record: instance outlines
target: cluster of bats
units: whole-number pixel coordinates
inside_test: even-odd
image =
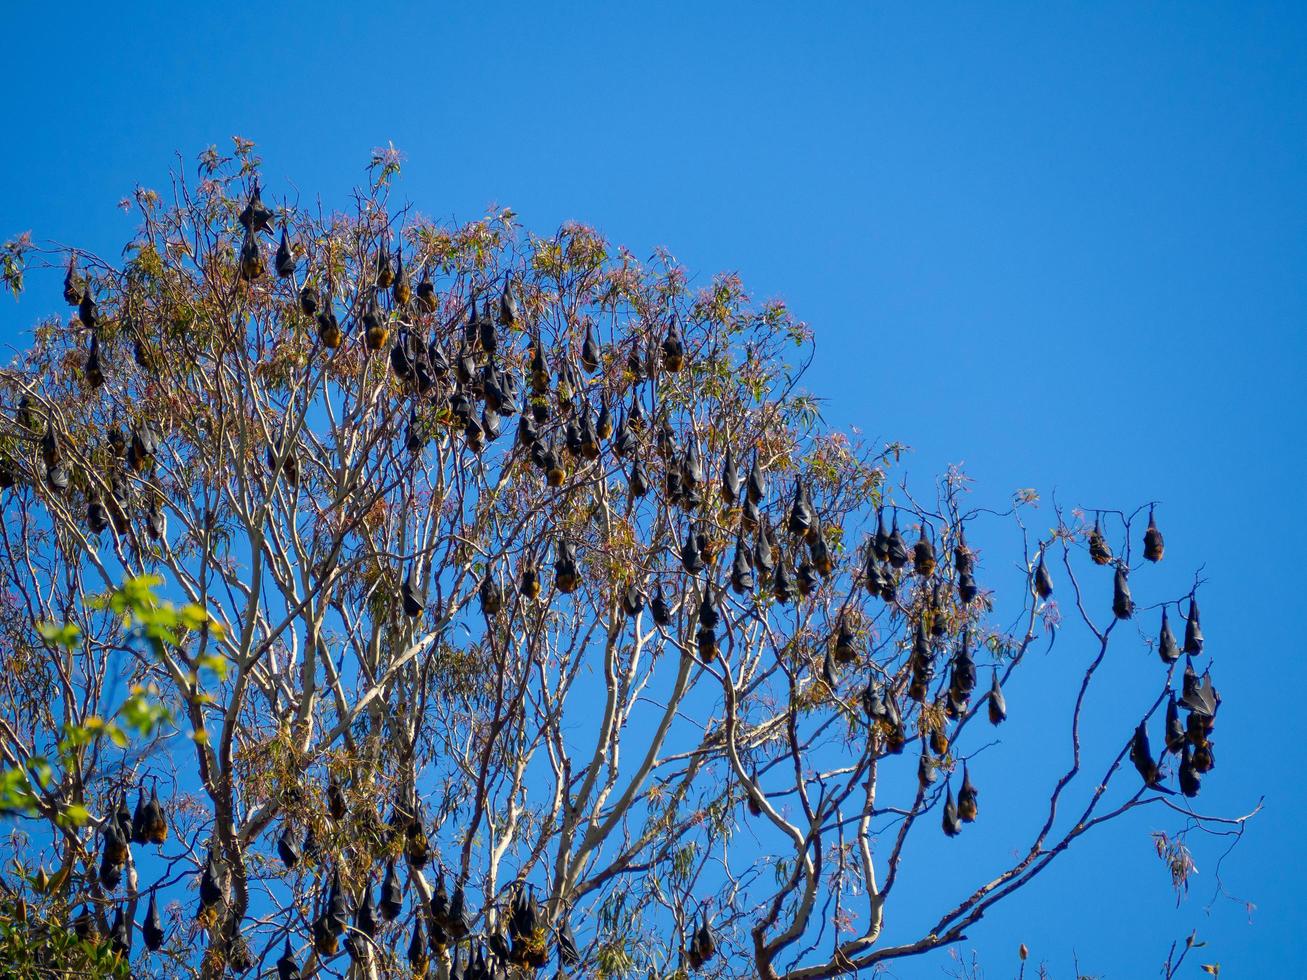
[[[1169,668],[1176,664],[1182,655],[1186,657],[1179,699],[1172,690],[1168,695],[1165,719],[1164,747],[1167,753],[1179,756],[1178,781],[1181,794],[1191,798],[1199,794],[1202,776],[1215,767],[1211,736],[1221,699],[1214,687],[1208,668],[1200,677],[1195,671],[1193,658],[1203,653],[1204,643],[1197,597],[1191,594],[1185,622],[1183,645],[1179,645],[1169,623],[1167,605],[1163,605],[1157,651],[1163,663]],[[1122,560],[1115,560],[1097,519],[1089,537],[1089,553],[1093,562],[1099,566],[1115,565],[1112,611],[1116,619],[1131,619],[1136,609],[1128,586],[1128,568]],[[1145,718],[1137,727],[1129,745],[1129,757],[1148,789],[1161,789],[1163,777],[1159,759],[1153,755]],[[1162,561],[1166,543],[1156,523],[1154,511],[1151,507],[1144,537],[1144,559],[1155,563]],[[1180,716],[1181,708],[1189,713],[1182,723]]]
[[[645,411],[637,391],[616,420],[603,385],[594,405],[583,375],[597,373],[606,356],[587,320],[578,358],[563,355],[552,373],[542,337],[528,329],[509,279],[496,298],[469,296],[452,339],[423,339],[415,323],[440,307],[436,289],[426,274],[413,286],[401,252],[382,247],[353,317],[367,351],[389,351],[390,370],[413,400],[402,442],[409,453],[420,454],[433,437],[459,431],[468,450],[478,453],[501,435],[501,419],[515,415],[518,458],[539,471],[547,487],[562,487],[576,469],[601,458],[606,442],[623,465],[631,501],[644,497],[660,482],[667,502],[690,515],[675,557],[686,574],[706,577],[694,603],[694,648],[704,661],[719,657],[722,595],[766,596],[783,605],[812,595],[836,569],[834,538],[825,527],[807,481],[797,478],[788,508],[774,524],[765,509],[768,493],[765,466],[756,453],[743,474],[731,448],[725,450],[719,476],[710,478],[696,441],[680,442],[664,410]],[[503,977],[510,967],[541,968],[550,959],[550,929],[532,891],[523,884],[486,938],[473,941],[461,883],[447,894],[443,874],[429,906],[415,917],[408,958],[416,974],[426,975],[431,954],[454,948],[454,977],[466,980]],[[936,654],[948,632],[934,543],[923,520],[919,538],[910,548],[900,532],[896,510],[888,527],[881,509],[861,567],[861,581],[871,595],[896,603],[904,576],[915,575],[930,598],[913,617],[907,696],[925,706],[935,675]],[[1170,696],[1166,717],[1165,750],[1180,755],[1179,784],[1190,797],[1213,764],[1211,734],[1219,701],[1208,674],[1196,676],[1191,658],[1203,650],[1197,602],[1191,596],[1183,647],[1176,643],[1163,608],[1159,653],[1168,666],[1188,654],[1181,697]],[[163,436],[150,422],[126,430],[112,427],[105,445],[123,467],[111,475],[108,498],[87,491],[85,529],[125,534],[130,522],[128,472],[146,481],[145,529],[153,541],[166,535],[160,492],[150,482]],[[353,908],[334,872],[312,924],[312,946],[321,957],[360,952],[404,906],[394,858],[387,863],[377,901],[368,886]],[[103,827],[102,884],[116,888],[130,841],[161,843],[168,831],[156,793],[126,821],[126,803]],[[100,309],[73,256],[65,276],[64,295],[90,336],[82,373],[92,390],[105,384],[106,368],[98,333]],[[676,319],[644,350],[637,338],[624,363],[633,387],[662,373],[678,374],[688,356]],[[256,184],[242,213],[238,275],[248,283],[268,275],[259,235],[271,232],[275,215],[263,202]],[[874,681],[861,693],[862,710],[887,752],[901,753],[909,738],[894,691]],[[952,720],[965,714],[978,680],[968,630],[963,626],[942,697],[943,713]],[[345,341],[331,286],[306,284],[297,289],[298,310],[313,323],[322,346],[333,351]],[[419,801],[412,798],[396,808],[390,824],[410,865],[421,870],[431,858]],[[629,617],[648,609],[659,628],[672,625],[675,612],[658,580],[649,593],[634,579],[622,584],[616,607]],[[69,474],[55,422],[48,414],[39,442],[42,482],[57,494],[69,489]],[[1097,522],[1088,539],[1092,561],[1115,567],[1113,613],[1124,620],[1134,614],[1126,564],[1114,559]],[[842,613],[820,667],[820,679],[835,691],[839,667],[859,660],[854,627]],[[977,792],[964,761],[960,791],[946,790],[942,830],[951,837],[978,816]],[[554,543],[552,589],[565,596],[585,584],[574,542],[561,536]],[[978,597],[973,553],[960,530],[953,551],[953,585],[963,609]],[[302,475],[296,447],[278,442],[265,447],[269,475],[298,488]],[[922,788],[934,782],[950,746],[942,727],[925,735],[918,773]],[[1160,787],[1162,774],[1141,721],[1128,752],[1147,787]],[[518,598],[533,601],[546,597],[538,553],[523,557],[513,579]],[[499,614],[511,596],[498,575],[488,571],[478,587],[481,611],[489,619]],[[689,967],[698,970],[716,955],[716,941],[705,917],[684,952]],[[415,558],[397,597],[406,617],[423,616],[426,605]],[[223,897],[212,853],[200,883],[200,918],[212,918]],[[311,829],[300,846],[285,828],[276,849],[287,870],[319,850]],[[295,250],[284,222],[271,269],[284,281],[297,276]],[[500,334],[514,328],[527,332],[526,383],[521,382]],[[565,916],[551,943],[562,966],[582,960]],[[996,666],[986,698],[990,722],[1000,725],[1008,712]],[[148,949],[157,950],[164,939],[152,889],[143,933]],[[1054,586],[1041,549],[1030,584],[1041,601],[1050,598]],[[1164,543],[1150,510],[1143,555],[1160,562]],[[343,793],[333,779],[327,787],[328,812],[336,821],[346,816]],[[288,939],[277,969],[280,980],[301,976]],[[726,586],[714,586],[711,571],[734,537]],[[34,435],[40,430],[26,396],[17,405],[16,422]],[[152,362],[148,346],[133,326],[136,364],[146,370]],[[113,939],[125,951],[130,945],[130,929],[118,910]],[[0,459],[0,490],[19,477],[13,459]],[[723,534],[710,503],[734,525]],[[84,909],[77,928],[94,928]]]

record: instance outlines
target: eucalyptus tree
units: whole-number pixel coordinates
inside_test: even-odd
[[[509,210],[446,226],[392,201],[395,160],[382,155],[348,209],[330,212],[266,198],[250,143],[226,158],[211,150],[164,192],[136,191],[139,230],[118,259],[16,239],[4,252],[11,286],[34,264],[63,268],[66,311],[37,323],[32,343],[0,378],[1,752],[13,837],[6,940],[55,958],[106,951],[114,969],[181,976],[277,969],[279,976],[526,976],[551,963],[575,975],[836,977],[947,946],[1086,834],[1148,805],[1183,811],[1211,766],[1218,699],[1207,673],[1196,586],[1136,606],[1130,574],[1165,553],[1152,509],[1063,514],[1044,532],[1027,529],[1033,494],[1000,513],[967,506],[966,477],[950,471],[922,498],[895,475],[903,449],[828,430],[801,384],[813,335],[781,302],[754,303],[734,275],[697,288],[666,252],[644,261],[575,223],[543,238],[520,230]],[[1045,813],[1031,839],[1014,839],[985,880],[949,882],[932,927],[915,934],[889,928],[905,847],[919,837],[962,848],[1003,746],[978,753],[1007,714],[1023,662],[1063,624],[1054,593],[1073,611],[1080,664],[1066,760],[1047,774]],[[1110,645],[1147,649],[1135,624],[1160,629],[1142,714],[1123,719],[1105,770],[1082,773],[1082,714]],[[967,540],[986,519],[1009,554],[984,554]],[[1006,595],[985,581],[1016,562]],[[889,392],[894,374],[878,369],[868,379]]]

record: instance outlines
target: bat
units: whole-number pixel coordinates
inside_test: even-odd
[[[919,539],[913,546],[913,564],[914,572],[921,578],[929,578],[936,567],[936,556],[934,547],[927,535],[926,526],[924,521],[921,526]]]
[[[974,821],[978,814],[977,791],[970,779],[967,765],[964,761],[963,781],[957,799],[957,815],[962,822],[969,823]]]
[[[301,980],[301,971],[291,949],[289,936],[286,936],[283,954],[276,962],[278,980]]]
[[[993,672],[991,688],[988,701],[988,713],[991,724],[997,726],[1007,719],[1007,711],[1005,698],[1001,689],[996,667]]]
[[[961,821],[955,801],[950,786],[946,790],[946,799],[942,817],[942,828],[947,837],[956,837],[961,831]]]
[[[788,521],[788,528],[791,534],[798,535],[806,535],[812,524],[814,516],[806,488],[802,480],[796,480],[794,499]]]
[[[593,325],[587,317],[584,339],[582,345],[580,358],[583,369],[588,373],[592,374],[598,369],[600,360],[600,351],[594,336]]]
[[[1090,534],[1089,541],[1089,550],[1091,558],[1097,565],[1105,565],[1112,560],[1112,552],[1101,532],[1100,521],[1096,518],[1094,527]]]
[[[1133,616],[1134,605],[1127,579],[1127,573],[1124,565],[1118,562],[1115,573],[1114,580],[1113,602],[1112,606],[1114,615],[1119,619],[1129,619]]]
[[[893,519],[893,526],[887,540],[887,560],[893,569],[901,569],[907,564],[909,557],[907,549],[899,530],[897,516],[897,512]]]
[[[248,230],[244,234],[239,256],[239,269],[240,277],[246,281],[252,281],[261,277],[265,271],[261,252],[256,239],[252,231]]]
[[[1195,596],[1191,597],[1189,612],[1186,621],[1185,635],[1183,651],[1187,654],[1199,654],[1203,651],[1204,639],[1200,624],[1199,611]]]
[[[1033,578],[1035,592],[1041,600],[1046,600],[1053,594],[1053,584],[1051,576],[1046,566],[1044,553],[1041,549],[1038,561]]]
[[[1159,656],[1163,662],[1169,665],[1178,662],[1181,653],[1169,624],[1167,611],[1164,605],[1162,616],[1158,647]]]
[[[684,354],[684,347],[677,325],[673,321],[662,344],[662,363],[668,372],[673,373],[679,372],[683,364]]]
[[[78,267],[76,253],[70,253],[68,265],[63,285],[63,296],[66,303],[72,307],[78,307],[86,288],[86,281],[81,274]]]
[[[727,507],[733,506],[739,497],[741,481],[735,465],[732,452],[728,446],[725,455],[720,484],[722,501]]]
[[[165,936],[158,910],[154,889],[151,889],[144,922],[142,926],[142,934],[146,947],[151,951],[157,951],[162,945]]]
[[[274,269],[279,278],[290,278],[296,272],[296,263],[291,248],[286,228],[283,223],[278,247],[274,260]]]
[[[261,198],[260,184],[256,181],[254,184],[246,205],[238,217],[239,223],[251,234],[261,231],[270,229],[272,220],[274,216],[273,212],[265,206]]]
[[[579,575],[573,546],[566,539],[560,539],[557,544],[556,560],[554,565],[555,575],[555,585],[562,594],[571,594],[579,586]]]
[[[1160,776],[1158,766],[1153,756],[1145,724],[1142,720],[1137,727],[1131,742],[1129,754],[1130,759],[1143,780],[1145,786],[1151,788],[1157,786],[1160,780]]]
[[[1157,527],[1154,514],[1154,508],[1150,505],[1148,525],[1144,537],[1144,558],[1151,562],[1159,562],[1163,559],[1165,545],[1163,535]]]
[[[752,556],[749,550],[744,545],[743,536],[738,536],[731,568],[730,579],[732,589],[740,595],[753,591],[755,583],[752,568]]]

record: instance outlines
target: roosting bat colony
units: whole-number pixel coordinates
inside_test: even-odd
[[[958,886],[958,906],[926,937],[877,944],[904,840],[923,814],[950,839],[979,819],[986,755],[962,756],[957,740],[974,718],[1005,722],[1014,668],[1072,591],[1094,638],[1086,689],[1114,631],[1136,616],[1130,555],[1161,563],[1165,546],[1151,506],[1142,540],[1124,511],[1056,525],[1017,556],[1026,587],[1016,627],[996,629],[980,551],[968,543],[963,479],[946,479],[929,505],[888,481],[898,454],[823,431],[786,352],[802,354],[809,334],[777,303],[753,308],[731,276],[694,293],[667,256],[649,269],[580,226],[524,243],[501,218],[448,230],[361,194],[357,216],[312,218],[302,209],[268,207],[252,177],[214,174],[170,208],[138,191],[145,225],[120,269],[81,251],[65,255],[64,297],[76,316],[39,325],[33,350],[3,378],[4,643],[42,650],[35,623],[84,617],[78,658],[10,669],[8,699],[25,677],[76,716],[80,683],[100,695],[149,680],[195,738],[149,749],[87,749],[36,798],[61,877],[21,888],[25,921],[106,944],[125,960],[140,929],[143,973],[165,962],[213,976],[273,965],[280,980],[310,975],[510,977],[545,969],[614,976],[638,962],[647,975],[836,976],[949,943],[1003,894],[998,886]],[[1196,795],[1214,760],[1211,736],[1220,700],[1205,669],[1198,601],[1192,591],[1159,604],[1157,700],[1141,722],[1129,717],[1110,776],[1127,756],[1144,783],[1127,792]],[[152,651],[82,599],[151,571],[173,597],[210,609],[214,621]],[[776,860],[762,876],[707,861],[742,819]],[[1056,835],[1014,863],[1004,884],[1024,882],[1053,856]],[[7,725],[39,746],[42,717],[19,706]],[[920,748],[916,785],[892,766],[911,742]],[[76,800],[90,813],[82,828],[57,822],[59,808]],[[218,653],[230,666],[220,678],[202,676],[201,655]],[[1160,753],[1150,741],[1150,719],[1165,708]]]

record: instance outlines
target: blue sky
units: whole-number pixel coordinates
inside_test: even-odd
[[[1266,809],[1222,868],[1227,890],[1258,907],[1211,900],[1219,846],[1200,850],[1193,892],[1177,911],[1148,835],[1174,822],[1145,815],[1089,844],[971,932],[988,977],[1012,976],[1020,940],[1059,977],[1071,976],[1074,953],[1083,972],[1116,978],[1153,976],[1170,942],[1196,927],[1227,976],[1291,976],[1299,971],[1300,886],[1282,871],[1303,859],[1296,819],[1307,799],[1293,760],[1291,693],[1307,676],[1298,643],[1294,558],[1307,548],[1301,517],[1307,292],[1307,7],[1290,4],[732,4],[408,4],[392,2],[110,6],[70,0],[60,5],[10,4],[1,41],[8,150],[0,156],[0,237],[23,232],[112,254],[133,230],[115,204],[137,184],[160,184],[174,161],[238,134],[257,141],[274,193],[337,202],[361,179],[370,148],[392,141],[406,156],[400,194],[434,217],[474,218],[493,202],[513,207],[528,227],[545,233],[569,218],[592,224],[641,255],[662,244],[701,277],[736,269],[759,297],[781,296],[817,330],[817,356],[808,380],[829,422],[914,446],[905,469],[918,482],[956,461],[976,477],[978,501],[1001,505],[1015,487],[1036,487],[1069,505],[1112,507],[1161,500],[1171,582],[1183,582],[1205,562],[1204,622],[1221,692],[1220,766],[1205,782],[1203,810],[1241,812],[1266,794]],[[0,302],[0,345],[20,347],[30,322],[60,305],[50,296]],[[975,845],[1002,849],[1005,802],[986,797],[990,835]],[[898,977],[942,976],[948,959],[899,966]],[[1041,683],[1067,682],[1055,658],[1074,656],[1071,643],[1049,656]]]

